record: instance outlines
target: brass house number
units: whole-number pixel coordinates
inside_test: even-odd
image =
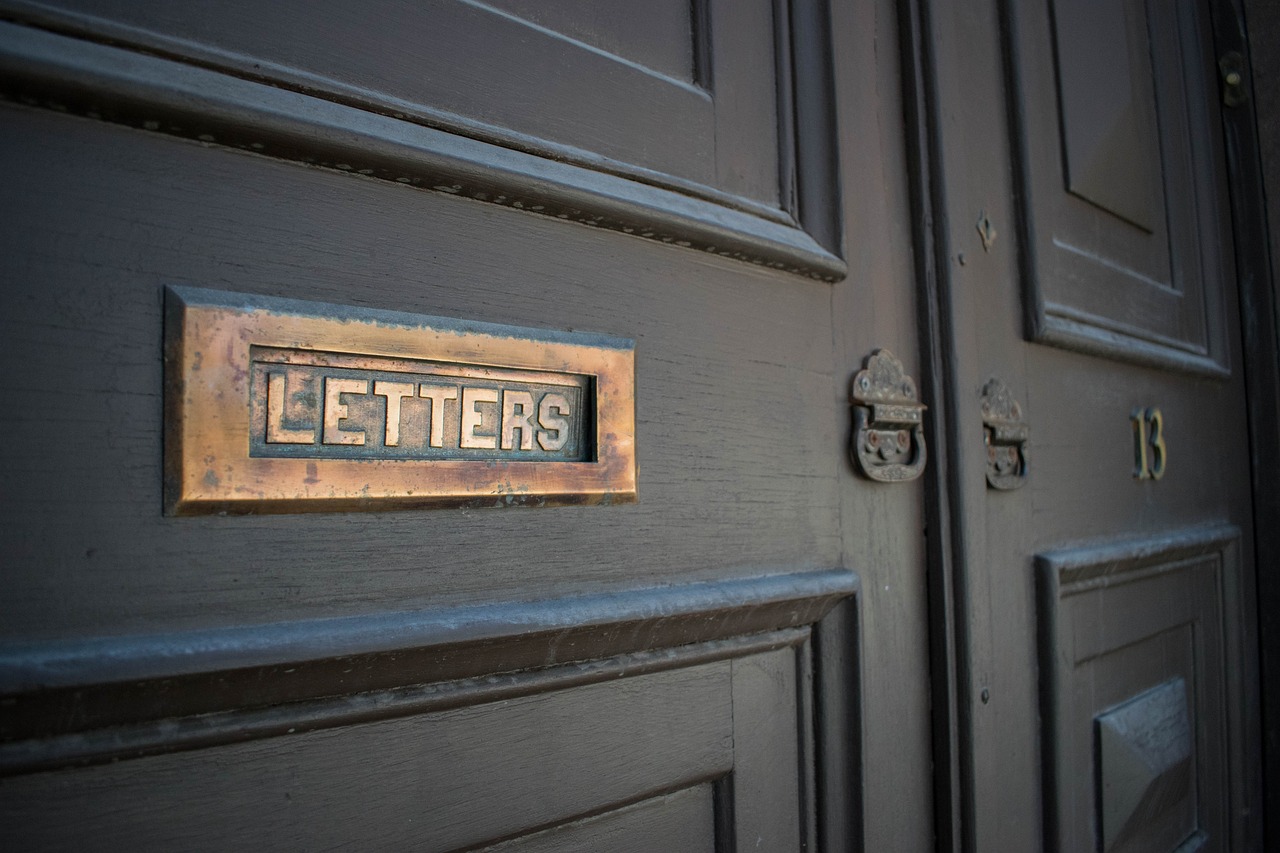
[[[1131,415],[1134,443],[1134,478],[1140,480],[1159,480],[1164,476],[1167,462],[1167,450],[1165,441],[1163,417],[1161,410],[1155,407],[1134,409]]]

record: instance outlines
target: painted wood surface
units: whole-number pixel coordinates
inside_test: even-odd
[[[1152,662],[1131,660],[1099,680],[1098,704],[1040,705],[1045,668],[1035,655],[1047,626],[1037,612],[1032,554],[1070,547],[1101,547],[1120,540],[1172,537],[1188,529],[1225,522],[1250,530],[1252,517],[1242,358],[1236,326],[1239,313],[1231,255],[1223,254],[1204,280],[1228,321],[1221,362],[1232,372],[1210,371],[1203,378],[1179,364],[1139,358],[1121,350],[1035,341],[1022,319],[1037,308],[1026,265],[1036,245],[1050,241],[1054,223],[1027,206],[1017,167],[1026,150],[1053,153],[1062,140],[1038,134],[1019,117],[1019,63],[1049,55],[1051,44],[1030,47],[1018,39],[1029,19],[1039,19],[1039,6],[995,3],[962,8],[928,4],[921,20],[929,85],[922,86],[933,189],[927,196],[932,214],[944,222],[933,257],[943,334],[936,339],[936,362],[945,374],[943,407],[951,459],[938,512],[951,526],[951,576],[939,589],[952,598],[955,702],[938,737],[953,796],[943,803],[947,849],[1094,849],[1095,800],[1058,803],[1051,795],[1056,752],[1069,747],[1040,721],[1066,717],[1085,727],[1108,707],[1163,680]],[[1246,543],[1239,572],[1223,570],[1214,593],[1241,606],[1228,632],[1236,643],[1222,657],[1232,689],[1203,724],[1233,732],[1229,754],[1232,821],[1217,822],[1214,804],[1201,818],[1219,849],[1258,849],[1257,701],[1252,613],[1252,552]],[[1206,10],[1188,5],[1178,15],[1185,66],[1172,72],[1202,94],[1189,102],[1197,137],[1211,152],[1199,201],[1213,211],[1206,239],[1230,244],[1216,88],[1205,75],[1212,72],[1212,31]],[[1027,486],[1013,493],[989,489],[983,475],[988,461],[978,401],[991,379],[999,379],[1021,403],[1031,433]],[[1135,480],[1131,412],[1159,406],[1166,426],[1179,423],[1177,443],[1167,431],[1168,465],[1162,480]],[[1138,610],[1097,612],[1078,634],[1098,639],[1122,636]],[[1117,684],[1128,677],[1132,693],[1102,701],[1102,683]],[[1091,744],[1076,740],[1074,756],[1089,765]],[[1080,833],[1063,843],[1054,832],[1060,824]],[[1134,304],[1114,294],[1116,311],[1138,310]],[[1165,175],[1166,205],[1188,203],[1171,192]],[[1075,295],[1069,275],[1051,285]],[[1063,650],[1051,643],[1046,655],[1058,662]],[[1037,102],[1032,108],[1052,115],[1054,104]],[[1048,179],[1064,192],[1060,170]],[[1111,213],[1115,229],[1131,228]],[[1018,54],[1006,54],[1013,37]]]
[[[1060,808],[1058,746],[1087,759],[1085,740],[1046,741],[1045,719],[1072,732],[1170,677],[1219,679],[1232,700],[1196,704],[1193,724],[1223,734],[1224,763],[1199,768],[1228,788],[1201,822],[1208,845],[1257,850],[1258,714],[1251,566],[1269,551],[1252,526],[1249,458],[1276,419],[1256,406],[1247,432],[1244,367],[1275,342],[1246,323],[1259,297],[1254,207],[1240,201],[1238,126],[1220,142],[1211,57],[1226,5],[1180,7],[1176,40],[1159,24],[1150,88],[1159,122],[1187,125],[1146,181],[1113,186],[1086,80],[1068,73],[1062,106],[1053,50],[1079,44],[1047,27],[1050,4],[780,1],[734,15],[724,3],[667,4],[634,28],[592,24],[586,5],[538,11],[513,0],[443,2],[336,30],[339,14],[300,16],[311,41],[291,42],[288,9],[248,9],[264,26],[148,4],[6,0],[0,42],[0,142],[10,226],[0,230],[0,392],[9,410],[2,476],[0,828],[32,847],[226,847],[240,840],[437,849],[635,849],[1012,850],[1089,845],[1092,802]],[[183,518],[162,515],[163,290],[177,284],[534,328],[593,331],[635,340],[639,501],[635,506]],[[1239,530],[1239,546],[1194,596],[1224,603],[1218,670],[1184,654],[1186,625],[1090,682],[1108,701],[1075,707],[1040,683],[1054,657],[1034,559],[1170,539],[1210,526]],[[884,485],[860,478],[848,461],[850,377],[880,348],[898,353],[923,395],[930,464],[922,481]],[[1030,432],[1027,485],[1014,493],[988,489],[980,398],[995,378],[1021,403]],[[1065,230],[1157,283],[1145,298],[1043,258]],[[1163,412],[1169,462],[1162,480],[1133,480],[1133,409]],[[467,36],[514,48],[476,61],[474,40],[423,57],[432,21],[486,20]],[[1086,635],[1111,638],[1157,611],[1110,592]],[[1249,368],[1249,394],[1261,400],[1268,378]],[[1151,131],[1150,103],[1130,116]]]
[[[860,482],[846,460],[848,378],[873,348],[915,351],[907,179],[895,120],[882,118],[897,85],[896,33],[893,6],[795,2],[769,10],[770,53],[795,73],[790,85],[771,82],[776,62],[753,63],[748,96],[717,110],[716,176],[704,187],[679,174],[657,177],[500,133],[474,134],[382,108],[403,93],[278,86],[182,47],[143,55],[138,31],[50,14],[51,4],[15,3],[0,38],[6,95],[0,159],[12,165],[23,224],[2,236],[4,275],[24,285],[3,291],[3,363],[31,365],[31,375],[4,387],[25,414],[3,459],[6,565],[2,639],[12,678],[8,777],[0,783],[4,826],[30,845],[225,846],[238,830],[281,846],[310,837],[443,849],[494,843],[647,845],[673,837],[695,849],[856,847],[926,849],[931,844],[924,567],[920,492]],[[625,335],[636,341],[640,502],[632,507],[332,514],[310,517],[167,519],[161,513],[161,294],[167,285],[191,285],[486,322]],[[304,627],[371,629],[387,642],[377,648],[331,644],[317,657],[284,636]],[[711,15],[705,21],[732,45],[761,18]],[[805,131],[732,132],[775,111]],[[187,667],[201,636],[233,654]],[[875,579],[873,609],[861,608],[860,576]],[[449,806],[449,786],[474,794],[473,806]],[[34,450],[56,432],[57,453]],[[734,702],[730,740],[719,727]],[[847,250],[859,269],[845,280]]]

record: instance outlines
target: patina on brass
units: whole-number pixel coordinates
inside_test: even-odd
[[[594,379],[582,373],[531,371],[317,351],[252,346],[250,352],[250,457],[337,459],[489,459],[519,461],[594,462],[594,436],[586,435]]]
[[[857,469],[870,479],[882,482],[905,482],[919,478],[928,459],[923,429],[923,414],[926,408],[918,399],[915,382],[905,371],[903,364],[888,349],[878,349],[868,357],[865,368],[859,371],[853,379],[851,394],[854,418],[854,430],[851,438],[850,455]]]
[[[1030,462],[1029,436],[1031,427],[1023,420],[1022,407],[1008,387],[999,378],[993,378],[984,386],[981,404],[984,442],[987,454],[986,478],[989,487],[996,490],[1009,491],[1021,488],[1027,481]]]
[[[166,513],[180,515],[218,512],[281,512],[452,506],[628,503],[636,499],[634,349],[629,340],[579,333],[549,332],[187,288],[170,288],[166,296]]]

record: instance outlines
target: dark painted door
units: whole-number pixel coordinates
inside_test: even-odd
[[[521,0],[190,5],[112,0],[0,0],[0,157],[5,167],[0,324],[6,442],[0,461],[0,835],[15,849],[140,849],[911,850],[1256,848],[1251,527],[1240,344],[1210,27],[1197,3],[916,3],[797,0],[525,3]],[[163,515],[164,299],[172,285],[532,328],[606,333],[635,341],[639,503],[628,506],[515,507],[178,517]],[[890,396],[914,386],[928,407],[922,439],[895,402],[878,410],[854,377],[882,349],[903,359]]]
[[[1249,456],[1233,247],[1221,128],[1219,69],[1208,3],[1040,1],[930,5],[925,36],[936,70],[932,119],[941,162],[934,201],[947,224],[938,261],[941,299],[950,330],[936,344],[947,377],[953,565],[942,588],[954,605],[955,700],[945,733],[953,748],[943,833],[972,850],[1238,850],[1259,848],[1257,697]]]
[[[908,172],[903,151],[895,4],[700,0],[689,2],[170,3],[105,0],[0,1],[0,154],[6,174],[0,248],[5,431],[0,498],[0,830],[6,849],[380,849],[669,850],[928,849],[932,843],[931,728],[922,485],[859,480],[848,458],[849,379],[875,349],[893,350],[918,377]],[[164,299],[170,285],[373,309],[532,328],[606,333],[635,341],[639,503],[628,506],[519,507],[175,517],[163,515]]]

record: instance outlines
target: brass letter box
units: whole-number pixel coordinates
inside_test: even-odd
[[[635,501],[637,479],[634,442],[634,347],[630,340],[595,335],[535,330],[189,288],[170,288],[166,295],[165,494],[167,514],[282,512],[453,506],[591,504]]]

